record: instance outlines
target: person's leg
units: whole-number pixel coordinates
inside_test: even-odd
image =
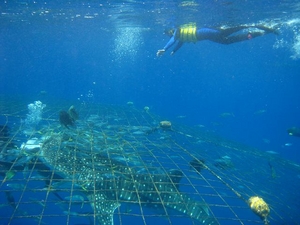
[[[246,29],[253,26],[246,26],[242,25],[240,26],[232,27],[228,28],[220,29],[219,30],[222,36],[226,37],[231,35],[232,34],[233,34],[244,29]]]
[[[226,44],[226,45],[242,41],[244,41],[252,38],[250,37],[249,39],[249,34],[245,33],[246,34],[233,35],[228,37],[224,37],[224,36],[219,38],[215,41],[222,44]]]
[[[279,34],[278,30],[276,28],[272,28],[261,25],[255,25],[254,27],[259,29],[265,31],[265,33],[273,33],[277,35],[278,34]]]
[[[276,30],[262,25],[257,25],[255,26],[242,26],[231,28],[229,28],[222,30],[220,36],[216,39],[213,41],[223,44],[230,44],[238,42],[252,39],[257,37],[262,36],[269,33],[273,33],[277,34]],[[257,31],[245,33],[233,34],[239,31],[248,28],[257,28]]]

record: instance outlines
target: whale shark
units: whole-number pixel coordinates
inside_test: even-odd
[[[46,139],[42,145],[39,155],[40,160],[55,173],[64,179],[71,181],[81,188],[87,197],[93,209],[97,223],[103,225],[114,225],[113,217],[115,210],[123,203],[133,203],[138,204],[142,207],[152,205],[165,210],[169,209],[186,216],[203,224],[207,225],[218,224],[211,214],[208,206],[205,202],[193,199],[187,194],[180,191],[179,185],[183,174],[180,170],[174,169],[167,171],[158,170],[150,171],[147,167],[147,165],[141,166],[141,163],[132,163],[125,160],[120,160],[120,154],[117,157],[108,150],[102,149],[101,151],[91,148],[84,149],[71,142],[72,138],[65,133],[53,134]]]

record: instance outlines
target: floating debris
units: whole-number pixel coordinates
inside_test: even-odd
[[[160,127],[164,129],[170,129],[172,125],[170,121],[161,121],[160,123]]]

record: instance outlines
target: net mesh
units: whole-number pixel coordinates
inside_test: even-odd
[[[73,125],[65,126],[60,124],[58,116],[62,110],[67,110],[71,103],[66,102],[48,102],[38,124],[28,126],[25,121],[28,115],[27,103],[2,97],[0,105],[0,145],[1,149],[0,162],[0,193],[1,205],[0,218],[1,224],[141,224],[299,224],[299,165],[281,158],[273,152],[266,152],[228,140],[206,131],[199,127],[190,127],[175,123],[162,125],[163,118],[153,114],[147,109],[137,109],[133,105],[119,106],[92,104],[81,104],[75,107],[80,117]],[[270,213],[262,210],[254,212],[250,207],[249,198],[254,196],[262,198],[268,205]]]

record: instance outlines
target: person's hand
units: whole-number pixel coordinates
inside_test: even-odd
[[[156,54],[158,57],[163,55],[165,52],[165,50],[163,49],[159,50],[158,50]]]

